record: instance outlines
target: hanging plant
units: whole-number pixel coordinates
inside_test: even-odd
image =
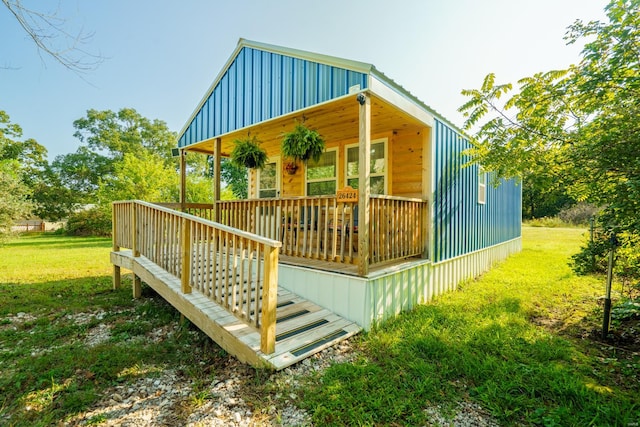
[[[283,155],[295,161],[300,161],[305,162],[310,159],[317,161],[325,150],[325,143],[323,139],[317,131],[308,128],[303,124],[297,122],[294,130],[285,134],[281,144],[281,150]]]
[[[237,166],[249,168],[262,169],[266,164],[268,158],[265,150],[260,145],[260,140],[259,142],[255,136],[254,137],[243,139],[239,139],[234,141],[235,146],[231,153],[231,161]]]

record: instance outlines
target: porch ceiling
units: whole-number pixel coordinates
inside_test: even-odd
[[[220,136],[222,143],[222,157],[228,157],[233,149],[233,141],[254,134],[261,142],[278,141],[282,139],[283,134],[293,129],[295,121],[304,121],[306,125],[318,131],[326,141],[339,141],[359,138],[359,107],[356,97],[356,93],[348,96],[289,114],[284,116],[248,127]],[[371,119],[371,134],[377,134],[391,131],[402,132],[418,132],[424,129],[427,125],[375,95],[370,95],[372,108]],[[215,137],[189,146],[184,149],[190,151],[213,154]]]

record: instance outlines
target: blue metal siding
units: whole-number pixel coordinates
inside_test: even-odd
[[[434,135],[435,151],[434,177],[435,181],[434,208],[434,252],[432,258],[434,262],[442,261],[513,239],[521,235],[521,186],[514,180],[503,180],[497,188],[491,185],[490,179],[487,180],[485,204],[478,204],[478,165],[463,167],[470,159],[461,153],[471,145],[460,134],[436,118]]]
[[[179,146],[182,147],[260,122],[302,109],[347,94],[349,87],[359,84],[362,89],[366,89],[368,80],[366,74],[292,57],[251,48],[245,46],[238,54],[194,117],[179,141]]]

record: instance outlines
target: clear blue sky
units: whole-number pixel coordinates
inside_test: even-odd
[[[73,121],[85,116],[87,109],[110,110],[132,107],[148,118],[165,120],[172,130],[179,131],[233,51],[239,38],[243,38],[371,63],[427,104],[460,126],[463,117],[455,110],[465,101],[460,94],[461,89],[479,87],[485,74],[495,72],[499,82],[515,81],[538,71],[563,68],[578,61],[579,48],[565,45],[563,38],[567,26],[576,20],[604,19],[605,0],[286,0],[282,1],[236,0],[231,1],[199,0],[64,0],[49,2],[22,0],[25,5],[42,11],[43,4],[60,7],[57,15],[66,19],[70,33],[81,29],[94,35],[83,48],[106,58],[101,65],[81,78],[40,54],[4,6],[0,6],[0,106],[23,130],[24,138],[34,138],[48,149],[50,158],[75,151],[80,143],[73,135]]]

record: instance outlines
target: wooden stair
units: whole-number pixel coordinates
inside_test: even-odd
[[[260,349],[260,333],[256,328],[240,320],[224,308],[212,301],[202,294],[195,291],[189,294],[182,293],[180,280],[143,256],[133,258],[131,251],[111,251],[111,262],[116,266],[131,270],[137,276],[152,288],[220,346],[240,360],[254,366],[281,370],[359,332],[362,327],[334,313],[296,295],[279,286],[277,295],[276,326],[276,340],[275,353],[265,355]]]

